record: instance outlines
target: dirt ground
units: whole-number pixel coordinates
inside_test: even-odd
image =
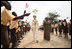
[[[39,34],[39,42],[37,43],[33,42],[33,32],[31,31],[27,33],[23,40],[22,39],[20,45],[15,48],[71,48],[71,36],[68,35],[68,39],[65,39],[63,34],[62,37],[59,37],[59,33],[56,37],[55,31],[54,34],[50,34],[50,38],[51,36],[50,41],[48,41],[44,40],[43,35],[44,37],[44,31],[39,30],[38,32]]]

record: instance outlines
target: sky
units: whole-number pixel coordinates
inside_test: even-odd
[[[49,12],[56,12],[61,16],[57,19],[62,19],[62,20],[67,18],[65,17],[69,17],[69,19],[67,19],[68,23],[71,18],[71,1],[10,1],[12,8],[11,12],[15,11],[16,12],[18,16],[23,14],[24,10],[28,11],[27,12],[27,13],[31,13],[30,16],[24,18],[23,21],[27,20],[30,24],[31,24],[31,23],[33,19],[33,15],[35,15],[37,16],[37,19],[39,23],[39,25],[42,25],[43,23],[44,18],[48,15]],[[38,13],[36,14],[34,14],[32,11],[35,9],[39,10],[38,11]],[[26,3],[30,5],[29,6],[26,10],[25,8]]]

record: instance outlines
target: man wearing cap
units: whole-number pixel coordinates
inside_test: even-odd
[[[32,21],[32,25],[33,37],[35,42],[38,43],[38,27],[39,23],[38,25],[38,20],[37,20],[35,15],[33,16],[34,20]]]

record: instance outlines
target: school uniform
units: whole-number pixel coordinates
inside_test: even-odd
[[[14,18],[13,14],[12,16],[10,12],[10,11],[5,8],[4,9],[1,13],[1,41],[3,45],[3,48],[9,48],[9,43],[8,30],[8,22]]]
[[[14,20],[16,21],[11,21],[10,29],[11,31],[11,35],[12,47],[13,49],[16,45],[17,39],[17,34],[16,30],[18,27],[18,20]]]

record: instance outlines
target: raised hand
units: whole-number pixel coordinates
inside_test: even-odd
[[[28,13],[24,14],[24,16],[29,16],[30,14],[31,13]]]
[[[29,16],[30,14],[31,13],[26,13],[26,14],[13,18],[13,20],[23,19],[25,16]]]
[[[24,15],[26,12],[26,10],[24,10]]]

